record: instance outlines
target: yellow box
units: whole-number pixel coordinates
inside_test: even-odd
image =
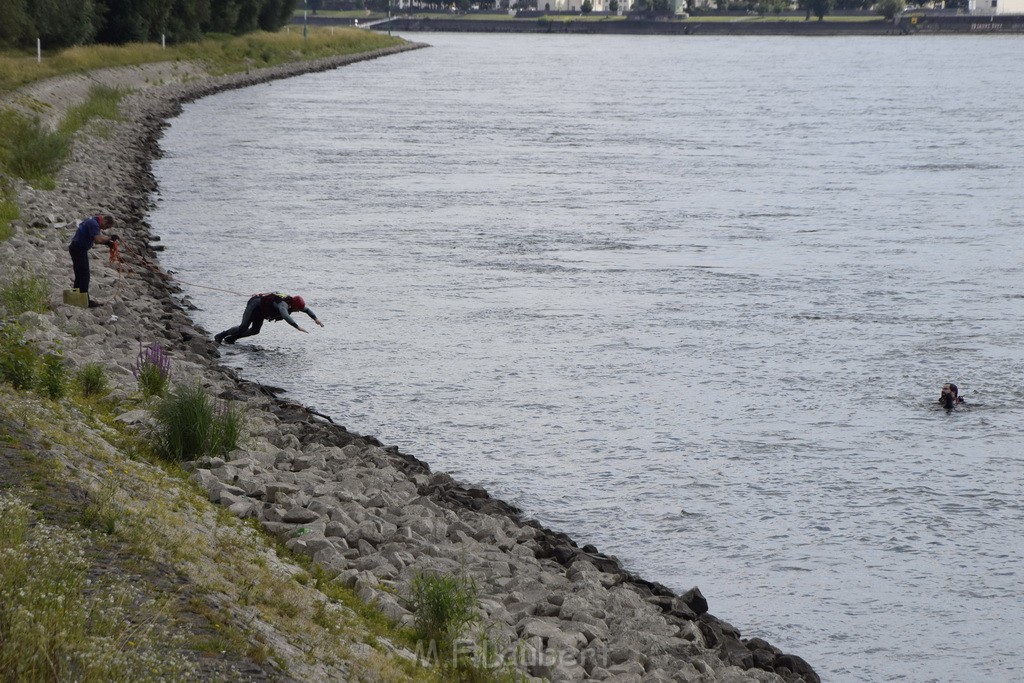
[[[63,303],[84,308],[88,308],[89,302],[89,295],[85,292],[81,292],[77,288],[66,290],[63,291]]]

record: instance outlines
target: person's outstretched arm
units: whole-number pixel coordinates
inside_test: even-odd
[[[289,314],[287,304],[282,301],[276,301],[274,305],[284,321],[301,332],[307,333],[307,331],[298,324]]]
[[[324,325],[310,308],[308,306],[301,310],[312,318],[315,323],[321,327],[324,327]]]

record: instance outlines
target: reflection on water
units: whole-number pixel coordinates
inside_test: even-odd
[[[1011,680],[1019,669],[1022,538],[1022,317],[1024,92],[1017,41],[992,38],[852,39],[428,35],[434,48],[222,95],[189,106],[168,132],[156,171],[164,197],[151,221],[168,246],[163,261],[191,280],[245,291],[286,290],[302,294],[328,326],[305,336],[279,324],[225,352],[228,361],[362,433],[369,433],[513,501],[546,523],[619,556],[631,569],[681,590],[700,585],[716,615],[805,657],[830,681],[948,680],[951,665],[987,680]],[[195,289],[198,321],[214,332],[237,322],[245,300]],[[968,405],[947,415],[934,401],[945,381],[958,382]],[[974,68],[976,54],[988,54],[984,78]]]

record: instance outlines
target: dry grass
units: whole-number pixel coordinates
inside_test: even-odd
[[[305,40],[301,31],[259,32],[242,36],[212,36],[200,42],[169,46],[165,50],[157,43],[138,43],[119,46],[96,45],[75,47],[50,55],[45,54],[41,63],[37,63],[35,54],[0,52],[0,93],[12,91],[33,82],[64,75],[82,73],[103,68],[138,65],[159,62],[198,61],[214,73],[232,73],[248,69],[329,56],[354,54],[383,48],[402,43],[401,39],[358,29],[338,28],[333,31],[323,28],[311,28]]]

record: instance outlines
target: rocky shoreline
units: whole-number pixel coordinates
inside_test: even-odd
[[[409,582],[418,571],[468,575],[475,581],[488,637],[530,676],[552,680],[816,682],[820,679],[806,662],[758,638],[742,638],[736,628],[709,613],[707,602],[696,587],[682,595],[624,570],[617,560],[522,516],[519,510],[479,489],[465,486],[410,455],[351,432],[303,406],[279,397],[280,391],[247,381],[218,362],[219,354],[209,335],[189,319],[180,288],[157,272],[135,267],[126,275],[93,260],[93,291],[101,300],[114,293],[108,305],[88,310],[59,305],[53,314],[36,317],[31,333],[38,341],[61,340],[70,365],[104,362],[119,392],[127,396],[136,386],[130,369],[141,346],[158,342],[170,351],[175,379],[198,378],[211,394],[245,405],[251,440],[225,458],[210,458],[191,464],[193,479],[216,501],[238,516],[253,518],[294,552],[305,555],[397,622],[412,622],[405,599]],[[100,211],[118,216],[118,233],[156,262],[156,240],[145,220],[157,187],[151,168],[166,121],[178,114],[183,103],[214,93],[422,47],[410,44],[364,55],[318,60],[220,77],[200,77],[193,71],[179,82],[140,88],[122,102],[123,119],[106,135],[81,135],[54,192],[19,186],[19,201],[23,214],[13,237],[0,245],[0,255],[15,268],[48,276],[55,302],[71,277],[66,247],[75,220]],[[124,423],[145,425],[149,416],[142,410],[121,416]]]

